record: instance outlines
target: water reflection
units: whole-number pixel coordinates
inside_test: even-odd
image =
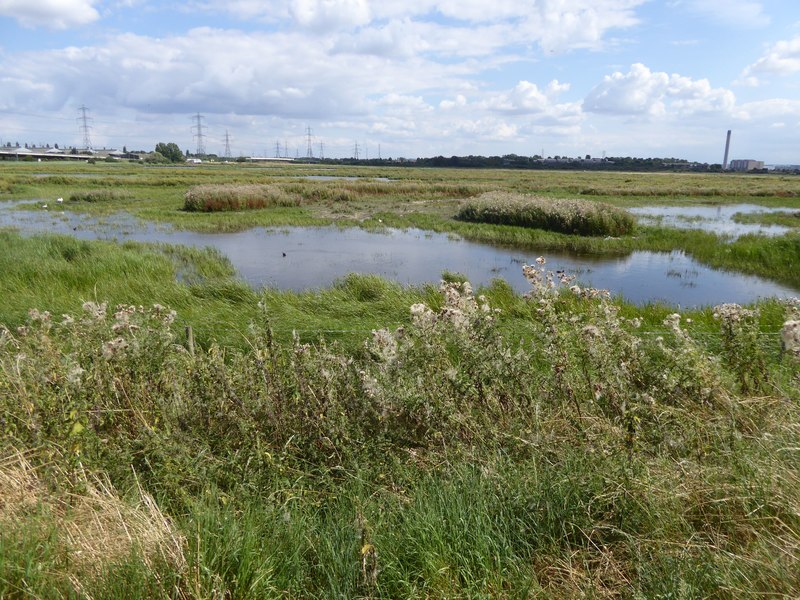
[[[486,285],[496,278],[503,278],[517,291],[525,293],[529,288],[521,273],[522,264],[534,262],[539,253],[498,247],[454,239],[450,236],[412,229],[372,232],[356,228],[342,229],[335,227],[268,229],[256,228],[242,232],[211,234],[175,230],[168,226],[145,223],[123,213],[102,220],[64,211],[42,210],[10,210],[10,203],[0,203],[0,226],[13,226],[25,234],[42,231],[70,234],[82,239],[128,240],[215,247],[229,258],[241,277],[254,287],[268,286],[285,289],[300,290],[328,287],[337,279],[352,272],[377,274],[405,284],[437,283],[444,269],[462,273],[475,285]],[[682,253],[635,252],[627,256],[614,258],[547,253],[548,268],[577,274],[581,284],[608,289],[638,304],[656,301],[688,307],[726,302],[748,303],[762,297],[774,296],[783,297],[800,295],[797,291],[760,278],[710,269]]]
[[[776,225],[764,225],[753,223],[737,223],[732,219],[737,213],[750,214],[784,212],[792,212],[798,210],[790,208],[771,208],[749,204],[738,204],[736,205],[704,206],[652,206],[629,208],[627,210],[638,217],[640,223],[647,225],[660,225],[688,229],[698,229],[719,235],[725,235],[735,238],[748,234],[761,234],[771,236],[778,236],[790,232],[792,228]]]

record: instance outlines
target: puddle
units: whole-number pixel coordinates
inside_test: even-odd
[[[718,206],[653,206],[629,208],[627,210],[638,217],[640,223],[644,225],[658,225],[670,227],[689,229],[698,229],[719,235],[729,236],[734,239],[747,234],[760,234],[770,236],[779,236],[794,230],[784,226],[737,223],[733,221],[734,215],[738,213],[750,214],[784,212],[794,212],[797,208],[771,208],[749,204]]]
[[[0,227],[13,227],[25,234],[44,232],[68,234],[79,238],[168,243],[199,247],[213,246],[229,258],[241,278],[256,288],[266,286],[297,291],[328,287],[337,279],[351,272],[375,274],[406,284],[438,282],[444,270],[462,273],[475,285],[485,285],[497,278],[503,278],[519,293],[530,289],[521,272],[522,264],[532,264],[539,253],[499,247],[465,241],[454,236],[413,229],[401,230],[388,229],[379,232],[331,227],[263,229],[256,228],[241,232],[212,234],[173,230],[169,225],[142,222],[127,214],[97,219],[55,209],[11,210],[14,203],[4,201],[0,206]],[[616,258],[546,253],[548,269],[576,274],[580,284],[606,289],[637,304],[659,301],[684,307],[720,304],[724,302],[749,303],[763,297],[788,297],[800,295],[798,291],[761,278],[711,269],[680,252],[662,253],[638,251],[626,256]]]

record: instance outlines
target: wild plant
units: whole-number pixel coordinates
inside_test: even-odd
[[[680,315],[671,315],[665,323],[670,329],[666,336],[651,337],[639,334],[640,318],[627,319],[620,316],[618,306],[610,302],[607,291],[580,287],[568,276],[547,271],[544,258],[540,257],[535,265],[525,265],[524,274],[533,287],[527,296],[533,307],[538,332],[534,352],[540,362],[549,366],[547,394],[553,403],[565,403],[572,407],[577,419],[572,423],[579,433],[593,437],[609,435],[631,452],[643,441],[657,446],[670,437],[682,437],[677,419],[664,419],[663,415],[669,411],[681,414],[695,412],[705,406],[710,407],[724,396],[724,389],[716,376],[713,361],[680,325]]]
[[[800,299],[793,298],[787,301],[786,319],[781,330],[781,350],[786,353],[795,358],[800,359]]]
[[[16,416],[3,422],[6,440],[17,447],[42,448],[48,452],[60,454],[77,468],[87,454],[96,458],[115,446],[107,442],[153,429],[162,418],[164,396],[169,396],[175,382],[169,373],[184,352],[176,344],[171,326],[176,314],[159,305],[149,307],[119,305],[111,315],[107,304],[87,301],[80,316],[64,315],[58,320],[48,312],[31,309],[27,324],[12,332],[5,328],[0,336],[0,405],[4,414]]]
[[[497,310],[490,307],[485,297],[475,297],[469,282],[442,282],[443,305],[438,311],[423,303],[411,305],[411,324],[393,331],[377,330],[365,348],[373,360],[361,374],[365,394],[372,399],[385,436],[395,443],[415,447],[430,447],[495,440],[499,430],[513,422],[524,423],[524,413],[530,402],[528,364],[524,351],[505,343],[496,326]]]
[[[769,381],[765,356],[760,343],[759,312],[757,308],[746,309],[734,302],[714,306],[713,317],[719,321],[722,346],[722,359],[736,378],[741,391],[745,394],[764,392]]]

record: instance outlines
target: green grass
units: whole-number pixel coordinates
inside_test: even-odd
[[[766,225],[778,225],[786,227],[800,227],[800,211],[780,211],[772,213],[737,213],[733,216],[733,220],[738,223],[748,223]]]

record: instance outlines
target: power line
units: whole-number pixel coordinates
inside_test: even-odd
[[[197,123],[192,126],[193,136],[197,141],[196,152],[197,155],[206,155],[204,140],[206,136],[203,132],[203,126],[202,122],[205,117],[198,113],[191,118]]]
[[[230,137],[227,129],[226,128],[225,137],[225,147],[224,156],[229,159],[231,158],[230,139]]]
[[[312,131],[309,125],[307,128],[307,149],[306,158],[313,158],[312,137]]]
[[[88,150],[92,147],[90,135],[91,126],[88,124],[91,120],[87,115],[88,108],[83,105],[79,108],[81,115],[78,119],[83,137],[83,145],[84,149]]]
[[[359,146],[357,140],[354,145],[354,156],[355,160],[358,160],[359,158]]]

